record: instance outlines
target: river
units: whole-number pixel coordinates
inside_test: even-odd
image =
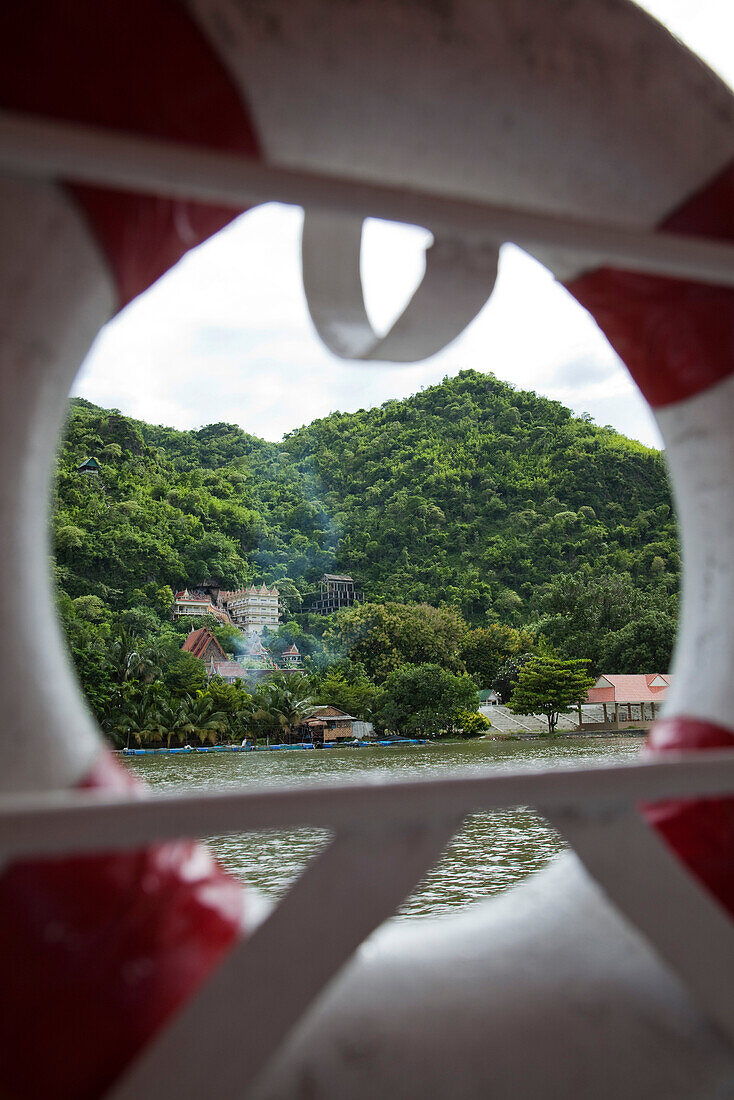
[[[416,746],[236,754],[199,754],[126,758],[124,763],[156,789],[225,789],[235,786],[277,786],[315,782],[357,781],[366,776],[382,775],[403,779],[429,775],[440,776],[455,767],[483,769],[489,766],[500,771],[551,766],[556,763],[623,762],[639,752],[642,738],[617,736],[608,738],[562,738],[527,741],[477,741]],[[472,815],[436,865],[398,911],[397,918],[440,914],[503,890],[548,864],[564,847],[564,843],[542,818],[527,808]],[[223,865],[235,876],[254,885],[272,898],[281,897],[308,861],[327,841],[327,833],[307,828],[211,838],[207,841]]]

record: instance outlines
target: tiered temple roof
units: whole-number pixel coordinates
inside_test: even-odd
[[[181,648],[199,659],[206,661],[212,659],[216,661],[227,661],[227,655],[220,644],[208,628],[203,627],[192,631],[187,636]]]

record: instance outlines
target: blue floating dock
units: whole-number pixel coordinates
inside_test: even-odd
[[[385,747],[404,745],[425,745],[428,739],[408,738],[397,738],[374,741],[329,742],[318,746],[311,743],[278,744],[266,746],[244,745],[225,745],[147,749],[139,748],[125,748],[117,750],[120,754],[132,756],[147,755],[185,755],[195,753],[271,752],[276,751],[306,750],[342,748]]]

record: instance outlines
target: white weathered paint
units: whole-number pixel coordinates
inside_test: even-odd
[[[734,156],[734,110],[730,90],[658,23],[626,0],[383,0],[298,0],[269,0],[265,5],[243,0],[186,0],[241,89],[269,163],[593,221],[613,221],[627,227],[649,228],[707,181]],[[540,256],[564,282],[579,272],[579,260],[545,248]]]
[[[430,1098],[513,1100],[688,1100],[729,1096],[734,1088],[734,1048],[703,1018],[677,980],[601,894],[570,854],[505,894],[452,916],[390,924],[365,943],[349,966],[310,1011],[248,1100],[375,1100],[426,1100]],[[248,1011],[245,990],[241,1011]]]
[[[101,743],[96,727],[80,697],[58,627],[49,578],[48,508],[55,451],[70,386],[86,351],[113,308],[113,293],[106,269],[73,203],[55,186],[16,179],[0,178],[0,465],[0,575],[5,590],[13,594],[12,615],[0,633],[0,693],[2,697],[2,732],[0,736],[0,793],[50,789],[75,783],[88,768]]]
[[[68,791],[4,797],[0,809],[0,831],[4,850],[16,858],[104,850],[123,851],[182,835],[199,836],[307,826],[341,833],[355,830],[368,833],[378,821],[403,830],[418,822],[459,820],[469,813],[532,804],[554,815],[577,811],[584,814],[620,812],[630,805],[696,795],[715,797],[734,791],[734,753],[706,750],[646,758],[615,765],[565,766],[498,773],[496,769],[453,769],[449,777],[404,781],[377,775],[372,781],[346,784],[312,783],[306,786],[155,794],[133,802],[118,792],[100,790]]]
[[[664,704],[665,716],[682,715],[707,720],[733,730],[731,672],[734,655],[734,494],[732,487],[734,472],[734,377],[730,377],[694,398],[657,411],[656,416],[665,443],[679,525],[684,568],[679,630],[672,670],[674,676]]]
[[[374,331],[365,306],[360,268],[363,217],[306,209],[302,234],[303,281],[308,308],[315,327],[324,344],[340,358],[400,362],[413,362],[430,357],[450,344],[479,313],[491,294],[496,280],[499,252],[497,244],[469,243],[465,240],[437,237],[425,253],[425,272],[421,282],[386,335],[379,335]]]
[[[534,222],[537,249],[566,278],[575,267],[561,253],[573,225],[599,260],[599,226],[578,230],[577,219],[597,222],[613,211],[619,226],[646,229],[714,174],[734,153],[734,114],[729,92],[648,19],[619,0],[538,4],[535,0],[367,3],[191,0],[244,89],[269,159],[293,170],[292,175],[260,166],[256,182],[269,188],[298,182],[300,198],[354,212],[355,186],[333,179],[347,175],[370,185],[361,197],[389,199],[391,207],[364,211],[423,222],[406,187],[438,196],[426,217],[453,196],[452,218],[473,235],[488,203],[545,211],[558,220]],[[730,1094],[734,1088],[734,1053],[690,996],[728,1027],[726,930],[708,899],[700,900],[701,926],[714,930],[685,954],[686,918],[697,909],[690,882],[653,865],[629,867],[629,848],[614,845],[614,831],[569,817],[567,805],[558,820],[623,910],[654,940],[658,885],[668,907],[658,947],[690,982],[686,991],[604,899],[571,857],[505,896],[450,918],[389,926],[365,944],[349,967],[316,999],[263,1077],[259,1098],[496,1098],[560,1100],[577,1097],[685,1100]],[[4,727],[0,753],[0,790],[64,787],[79,778],[98,749],[97,737],[68,675],[46,584],[25,584],[45,574],[45,507],[53,445],[72,372],[112,305],[108,275],[70,203],[51,186],[6,180],[0,208],[1,267],[0,575],[15,591],[28,591],[25,612],[0,648]],[[455,809],[467,791],[418,784],[404,792],[416,831],[384,874],[358,791],[345,789],[335,797],[348,833],[259,929],[249,946],[266,949],[248,956],[246,943],[185,1012],[186,1028],[169,1030],[122,1082],[119,1095],[239,1097],[248,1068],[238,1075],[236,1041],[251,1023],[280,1037],[370,925],[383,917],[443,841],[425,826]],[[668,711],[722,720],[733,639],[726,618],[734,594],[727,556],[734,534],[734,510],[730,502],[732,383],[660,416],[672,463],[687,564],[684,624]],[[183,162],[155,145],[102,138],[94,144],[81,130],[68,164],[87,158],[90,180],[115,172],[170,193],[243,193],[242,163],[206,154]],[[647,263],[676,251],[679,242],[647,236]],[[728,249],[689,244],[696,254],[728,264]],[[183,800],[165,827],[184,832],[191,826]],[[280,791],[260,803],[261,821],[288,802]],[[318,939],[320,904],[332,905],[330,936]],[[617,228],[608,235],[610,249],[641,246]],[[657,773],[632,768],[627,792]],[[188,1053],[208,1070],[205,1082],[189,1072]],[[288,1002],[282,1020],[275,974]],[[176,163],[189,165],[183,184],[174,177]],[[234,1040],[222,1048],[221,1019]],[[158,803],[142,826],[155,829]]]
[[[474,297],[479,277],[490,293],[494,245],[510,240],[539,255],[558,255],[561,251],[585,257],[582,266],[610,265],[651,273],[661,273],[718,285],[733,285],[734,247],[728,243],[686,235],[629,228],[621,221],[585,220],[569,215],[547,214],[537,208],[503,206],[453,195],[366,182],[354,178],[278,167],[243,157],[175,143],[118,134],[114,131],[21,116],[0,110],[0,169],[32,178],[68,179],[133,191],[230,206],[235,210],[269,201],[300,205],[312,211],[337,213],[355,221],[368,216],[430,227],[447,247],[470,248],[468,259],[457,267],[457,276],[464,279],[475,268],[469,290]],[[450,306],[458,312],[459,302]]]

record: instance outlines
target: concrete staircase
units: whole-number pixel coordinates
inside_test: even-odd
[[[480,711],[488,717],[494,730],[504,733],[533,734],[547,732],[547,718],[543,715],[513,715],[506,706],[480,706]],[[578,718],[576,709],[560,716],[556,728],[558,732],[576,732],[578,725]],[[603,711],[601,706],[591,706],[585,705],[583,708],[584,722],[603,722]]]

